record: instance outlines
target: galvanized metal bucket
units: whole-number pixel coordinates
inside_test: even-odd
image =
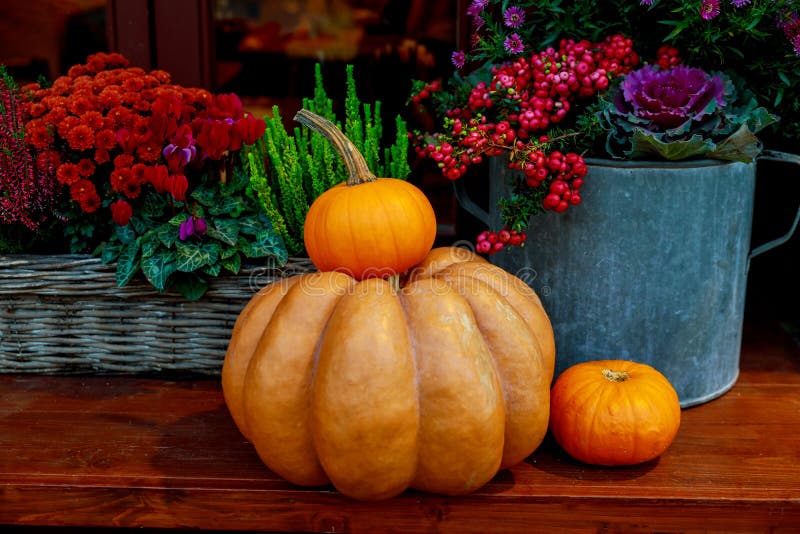
[[[662,372],[676,388],[683,408],[717,398],[733,386],[738,376],[747,271],[752,258],[788,240],[798,225],[800,209],[788,234],[750,251],[756,164],[730,163],[708,160],[685,162],[624,162],[588,159],[589,173],[581,193],[584,202],[562,214],[548,213],[532,218],[527,246],[494,255],[493,261],[526,280],[539,294],[554,326],[557,350],[557,374],[576,363],[596,359],[628,359],[648,363]],[[493,227],[501,225],[496,200],[509,191],[513,171],[499,161],[492,161],[489,214],[467,198],[457,181],[456,195],[464,207]],[[766,151],[760,158],[800,163],[800,156]]]

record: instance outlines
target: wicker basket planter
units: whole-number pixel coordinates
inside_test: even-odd
[[[0,256],[0,372],[65,374],[144,373],[167,371],[194,372],[213,375],[219,374],[233,325],[241,310],[257,290],[280,277],[314,270],[308,259],[292,259],[286,266],[276,269],[245,267],[238,276],[223,276],[212,281],[210,289],[201,300],[192,303],[176,293],[159,293],[144,280],[135,279],[123,289],[116,286],[114,266],[105,265],[97,258],[86,256]]]

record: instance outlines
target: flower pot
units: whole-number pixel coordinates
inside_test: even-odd
[[[707,160],[688,162],[620,162],[608,160],[588,160],[589,173],[581,192],[583,203],[562,214],[548,212],[532,219],[525,246],[494,255],[492,260],[527,281],[538,292],[553,323],[557,349],[557,374],[576,363],[597,359],[628,359],[648,363],[661,371],[676,388],[683,408],[715,399],[733,386],[738,375],[747,270],[751,257],[787,240],[793,231],[782,238],[750,251],[756,164],[728,163]],[[492,161],[488,222],[495,228],[501,225],[496,201],[509,190],[512,173],[501,161]]]

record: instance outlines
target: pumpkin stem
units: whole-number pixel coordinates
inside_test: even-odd
[[[300,109],[293,119],[324,136],[334,147],[340,155],[349,174],[347,181],[348,186],[356,185],[377,180],[376,176],[371,173],[363,156],[354,145],[334,123],[320,116],[305,109]]]
[[[602,373],[607,380],[614,382],[623,382],[629,379],[630,375],[624,371],[614,371],[610,369],[602,369]]]

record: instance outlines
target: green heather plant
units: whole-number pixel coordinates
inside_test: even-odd
[[[290,254],[297,255],[304,254],[303,225],[309,206],[324,191],[346,179],[347,175],[342,162],[335,150],[324,137],[305,128],[295,127],[290,135],[285,128],[279,107],[274,106],[272,117],[266,119],[267,128],[262,138],[246,150],[251,186],[258,195],[262,208],[285,243]],[[373,105],[361,102],[357,94],[353,66],[348,64],[347,69],[344,132],[362,154],[373,173],[378,176],[406,179],[410,171],[407,154],[409,145],[406,124],[398,115],[395,120],[395,141],[384,148],[380,100]],[[303,107],[341,126],[333,110],[333,102],[325,93],[320,66],[316,65],[314,97],[303,99]]]

